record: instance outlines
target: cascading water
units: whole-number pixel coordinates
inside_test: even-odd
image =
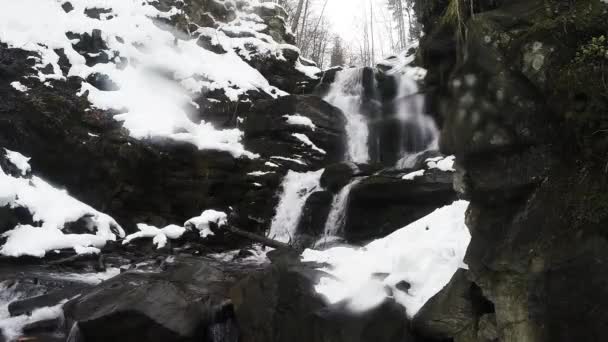
[[[346,69],[338,72],[334,81],[331,86],[329,92],[325,98],[325,101],[342,110],[346,118],[347,148],[346,160],[357,163],[367,163],[370,159],[368,143],[369,135],[369,131],[367,119],[361,112],[364,91],[363,82],[363,69]]]
[[[337,236],[341,230],[344,226],[346,217],[346,211],[351,191],[353,187],[359,183],[362,179],[355,179],[343,188],[333,199],[331,209],[326,222],[324,229],[324,238],[329,237]]]
[[[424,96],[419,93],[419,89],[417,81],[410,77],[404,76],[399,79],[399,86],[396,100],[397,104],[396,108],[397,112],[396,116],[401,124],[400,141],[401,152],[402,156],[413,153],[425,150],[435,143],[438,136],[438,130],[433,119],[424,113]]]
[[[270,230],[268,237],[275,240],[286,243],[293,239],[302,213],[302,209],[309,196],[314,192],[320,189],[320,179],[324,169],[312,172],[301,173],[289,171],[283,180],[281,198],[277,207],[275,216],[272,221]]]

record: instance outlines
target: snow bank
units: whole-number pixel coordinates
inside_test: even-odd
[[[227,223],[227,214],[223,212],[214,210],[205,210],[200,216],[192,218],[185,222],[184,226],[188,227],[192,227],[200,231],[200,237],[205,238],[214,234],[211,228],[211,223],[213,223],[219,227]]]
[[[470,240],[470,234],[464,222],[468,201],[458,201],[439,209],[427,216],[399,230],[384,238],[374,241],[362,248],[338,247],[322,251],[308,249],[302,255],[302,260],[329,264],[323,270],[332,276],[322,278],[315,288],[317,292],[325,296],[330,303],[345,301],[352,311],[364,311],[375,307],[391,296],[406,308],[407,314],[411,317],[434,295],[446,285],[458,268],[466,268],[463,259]],[[405,281],[411,286],[404,292],[396,286],[402,287]],[[388,275],[383,278],[380,274]]]
[[[115,240],[117,235],[123,237],[125,233],[115,220],[109,216],[96,210],[72,197],[64,190],[60,190],[52,186],[39,177],[26,178],[9,176],[0,167],[0,206],[21,207],[26,208],[32,216],[34,221],[42,223],[40,227],[35,227],[28,225],[22,225],[6,232],[2,236],[7,238],[6,242],[0,249],[0,254],[15,257],[26,255],[38,257],[43,257],[47,251],[66,248],[74,248],[77,253],[93,253],[97,251],[91,248],[102,248],[107,240]],[[92,234],[65,234],[61,231],[67,223],[75,222],[81,219]],[[7,158],[25,173],[29,170],[28,158],[16,152],[7,150]]]
[[[79,76],[85,79],[91,74],[98,73],[108,76],[118,89],[114,91],[103,91],[85,82],[79,94],[88,94],[88,98],[97,108],[118,110],[123,113],[116,116],[135,138],[164,137],[189,142],[203,149],[225,150],[236,156],[256,157],[244,149],[241,143],[242,132],[235,129],[218,130],[205,121],[198,124],[191,121],[186,108],[194,95],[203,91],[222,89],[231,100],[235,101],[249,90],[262,90],[275,97],[283,93],[271,86],[259,72],[247,64],[230,48],[227,53],[217,54],[198,46],[195,39],[182,40],[159,22],[155,22],[154,18],[168,18],[180,12],[176,7],[164,13],[152,6],[153,1],[123,0],[70,0],[74,9],[67,13],[61,8],[62,1],[19,0],[5,2],[0,13],[0,40],[10,46],[34,52],[40,56],[35,59],[36,76],[42,83],[51,79],[62,80],[69,76]],[[93,35],[94,30],[101,33],[95,45],[101,45],[102,50],[94,55],[107,55],[109,62],[88,66],[85,58],[92,55],[77,52],[73,45],[78,39],[71,40],[65,33]],[[60,70],[57,49],[62,49],[71,65],[67,75]],[[98,19],[87,17],[85,9],[100,8],[110,10]],[[16,80],[12,86],[19,90],[25,91]],[[47,65],[51,66],[52,73],[41,72]],[[241,43],[225,36],[226,42],[237,44]],[[237,25],[240,18],[233,25]]]

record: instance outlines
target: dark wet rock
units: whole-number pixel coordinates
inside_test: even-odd
[[[119,90],[119,88],[107,75],[98,73],[91,73],[86,79],[87,82],[98,89],[104,91],[112,91]]]
[[[322,187],[329,190],[334,193],[338,193],[344,186],[351,182],[352,178],[357,171],[358,173],[358,168],[356,165],[349,163],[341,163],[337,164],[333,164],[325,168],[325,170],[321,177],[320,183]]]
[[[170,263],[165,271],[161,273],[126,272],[101,284],[63,306],[68,327],[77,324],[81,336],[87,341],[127,340],[132,341],[237,341],[238,337],[232,305],[228,297],[228,291],[241,269],[207,259],[179,258]],[[223,334],[224,339],[217,340],[217,334]]]
[[[469,341],[469,336],[477,336],[481,330],[480,323],[481,318],[484,317],[484,327],[482,336],[478,339],[472,339],[472,341],[493,341],[489,338],[491,333],[488,319],[494,311],[493,304],[481,296],[481,290],[471,281],[467,279],[467,270],[460,269],[454,275],[448,284],[425,304],[415,316],[412,321],[413,329],[417,335],[437,340]]]
[[[320,96],[324,96],[327,95],[331,87],[331,85],[335,80],[336,76],[339,71],[343,70],[343,67],[333,67],[323,71],[319,81],[315,88],[314,93]]]
[[[298,235],[306,235],[312,237],[320,237],[323,233],[326,220],[330,211],[333,198],[333,194],[328,191],[318,191],[311,194],[306,201],[302,211],[300,220],[296,231]]]
[[[69,2],[64,2],[62,5],[62,9],[67,13],[68,13],[75,9],[74,8],[72,4]]]
[[[253,106],[244,123],[245,145],[249,150],[260,154],[266,158],[277,156],[288,158],[300,158],[308,165],[299,165],[301,169],[318,169],[329,163],[341,161],[345,152],[346,137],[344,127],[345,119],[341,111],[318,98],[313,96],[305,96],[291,95],[268,101],[259,101]],[[288,124],[285,115],[297,115],[303,116],[311,120],[316,127],[314,130],[306,126]],[[325,151],[324,154],[311,148],[293,136],[294,133],[304,134],[319,148]]]
[[[93,7],[95,8],[86,8],[84,12],[89,18],[97,19],[101,19],[101,15],[104,14],[111,13],[112,11],[111,9],[101,8]]]
[[[221,44],[219,44],[215,43],[213,37],[212,37],[205,35],[200,35],[197,41],[197,45],[198,45],[204,48],[217,54],[223,54],[227,52],[223,47]]]
[[[409,180],[400,179],[404,172],[378,174],[367,177],[352,188],[347,209],[344,231],[346,240],[353,242],[363,241],[384,236],[417,220],[429,214],[436,209],[451,203],[458,198],[452,186],[453,173],[436,169],[426,170],[425,175]]]

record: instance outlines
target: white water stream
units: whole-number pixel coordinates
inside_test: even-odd
[[[286,243],[292,240],[296,232],[297,227],[301,217],[303,207],[306,201],[311,194],[320,189],[320,178],[324,170],[323,169],[313,172],[300,173],[292,171],[289,171],[282,181],[282,191],[279,203],[276,209],[276,213],[272,221],[270,230],[268,237],[275,240]]]
[[[325,98],[325,101],[342,110],[346,118],[347,149],[346,160],[357,163],[366,163],[370,160],[368,140],[369,138],[369,131],[367,119],[361,112],[361,108],[364,88],[362,83],[363,73],[363,69],[352,68],[339,71],[334,82],[331,86],[329,92]]]

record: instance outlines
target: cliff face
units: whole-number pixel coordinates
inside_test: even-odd
[[[466,218],[473,237],[466,258],[472,279],[494,305],[499,341],[600,341],[608,328],[608,315],[602,308],[608,303],[608,237],[606,230],[608,219],[608,34],[608,3],[598,0],[568,1],[516,0],[512,1],[418,1],[417,8],[426,31],[420,45],[419,60],[429,71],[426,81],[433,90],[428,102],[440,112],[443,123],[441,151],[456,155],[458,163],[455,188],[472,201]],[[460,340],[481,340],[485,339],[460,336]]]

